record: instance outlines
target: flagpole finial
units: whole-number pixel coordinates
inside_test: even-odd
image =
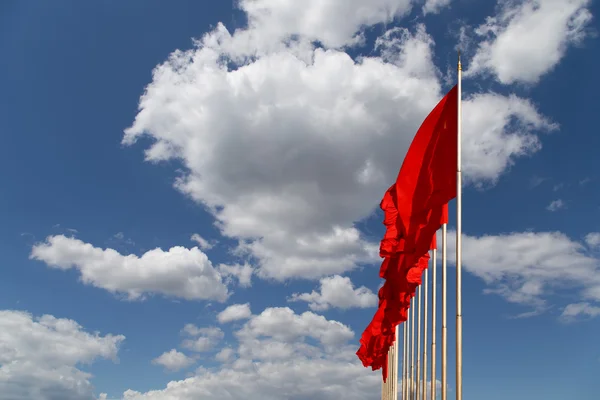
[[[461,52],[459,48],[458,51],[458,64],[457,64],[459,72],[461,69],[462,71],[461,58]]]

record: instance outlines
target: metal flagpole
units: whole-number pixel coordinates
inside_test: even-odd
[[[399,325],[397,325],[395,329],[395,335],[396,339],[395,343],[394,362],[394,374],[393,395],[393,400],[398,400],[398,384],[399,376],[398,372],[399,356]]]
[[[421,370],[421,322],[422,310],[421,306],[422,290],[422,285],[419,285],[417,291],[418,289],[418,305],[416,311],[418,315],[417,330],[417,351],[416,355],[417,359],[416,368],[416,400],[420,400],[420,394],[421,384],[420,386]]]
[[[402,369],[401,386],[402,390],[402,400],[406,400],[406,357],[407,351],[406,353],[407,329],[407,321],[406,321],[402,324],[403,326],[403,336]]]
[[[394,372],[393,367],[394,349],[395,351],[394,346],[391,346],[389,350],[388,359],[388,389],[387,393],[388,397],[389,400],[392,400],[392,394],[393,380]]]
[[[409,382],[410,366],[410,348],[409,346],[411,334],[410,333],[410,310],[407,310],[407,314],[406,329],[406,333],[405,350],[406,348],[405,357],[405,361],[406,365],[405,372],[405,382],[406,380],[405,389],[405,396],[402,400],[409,400],[410,380]]]
[[[428,354],[427,350],[428,344],[428,268],[424,272],[423,290],[424,308],[424,318],[423,325],[424,323],[423,344],[423,358],[422,381],[422,399],[427,400],[427,379],[428,375],[427,371],[428,363]]]
[[[392,389],[394,385],[394,347],[393,344],[390,348],[390,354],[388,357],[388,361],[390,362],[389,366],[388,379],[389,383],[388,388],[388,399],[392,400],[393,399],[392,394]]]
[[[390,397],[390,391],[391,379],[393,374],[392,367],[392,352],[393,347],[388,348],[388,376],[385,382],[385,399],[388,400],[392,400]]]
[[[415,387],[414,383],[415,351],[414,353],[415,347],[415,312],[414,308],[416,300],[415,302],[414,296],[411,300],[411,347],[410,351],[411,355],[410,372],[410,382],[409,380],[410,389],[409,398],[414,399]]]
[[[442,287],[441,291],[442,301],[442,324],[441,347],[441,396],[442,400],[447,400],[447,224],[442,224]]]
[[[462,87],[461,83],[462,77],[462,70],[459,51],[458,56],[457,74],[458,76],[458,88],[457,143],[457,189],[456,204],[457,208],[456,225],[456,400],[462,400],[462,246],[461,242],[462,236],[462,184],[461,161],[462,117],[462,106],[461,101],[462,93]]]
[[[437,250],[433,248],[432,253],[432,305],[431,330],[432,334],[431,345],[431,387],[430,392],[431,396],[431,400],[436,400],[436,332],[436,314],[437,310],[436,303],[436,285],[437,281],[436,266],[437,262],[436,258],[437,254]]]

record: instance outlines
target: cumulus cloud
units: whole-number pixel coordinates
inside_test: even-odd
[[[249,28],[230,34],[222,24],[198,40],[194,49],[174,52],[166,63],[157,66],[140,104],[134,123],[125,132],[123,144],[131,145],[144,134],[154,141],[146,151],[146,161],[155,162],[176,158],[183,162],[185,170],[174,186],[210,210],[222,235],[239,240],[238,253],[257,261],[257,276],[281,281],[298,277],[312,279],[344,273],[363,263],[378,261],[376,244],[369,243],[353,223],[369,216],[396,175],[400,162],[418,126],[443,94],[438,71],[433,62],[433,40],[421,24],[413,31],[393,27],[376,41],[376,55],[355,60],[343,51],[290,43],[260,52],[258,45],[247,38],[269,30],[288,32],[330,43],[332,47],[353,40],[350,34],[329,34],[316,28],[318,19],[306,19],[309,29],[278,21],[269,29],[264,18],[275,18],[285,7],[285,15],[324,15],[343,5],[348,26],[359,29],[350,15],[363,12],[345,2],[311,2],[304,6],[265,1],[241,3],[250,18]],[[486,92],[468,97],[464,103],[464,173],[466,182],[494,182],[518,157],[529,155],[541,148],[536,132],[555,129],[528,100]],[[369,2],[363,13],[378,13],[393,2]],[[242,47],[256,46],[251,58],[239,58]],[[260,4],[264,11],[249,11]],[[355,20],[370,23],[370,17]]]
[[[238,320],[248,319],[252,315],[249,302],[244,304],[238,304],[232,305],[228,307],[217,315],[217,319],[221,324],[226,323]]]
[[[588,252],[584,244],[573,240],[559,232],[525,232],[496,235],[487,235],[476,237],[463,235],[463,264],[466,270],[481,278],[491,287],[485,292],[499,294],[511,302],[534,306],[543,309],[549,296],[556,290],[563,288],[579,291],[581,298],[594,302],[600,302],[600,260]],[[448,256],[450,261],[455,262],[455,232],[448,232]],[[567,314],[580,308],[568,308]]]
[[[600,306],[595,306],[587,302],[582,302],[580,303],[570,304],[565,307],[560,317],[566,322],[574,321],[577,317],[595,317],[600,316]]]
[[[217,267],[222,276],[228,279],[235,278],[240,286],[246,288],[251,286],[252,276],[254,274],[254,270],[251,265],[246,263],[247,264],[237,264],[231,265],[221,264]]]
[[[199,369],[195,376],[184,380],[170,382],[164,389],[141,393],[130,389],[123,394],[124,400],[169,399],[227,399],[246,398],[250,400],[259,399],[302,399],[331,400],[339,398],[339,393],[345,393],[345,397],[352,400],[371,398],[379,391],[381,377],[380,372],[370,372],[364,369],[354,354],[356,348],[347,342],[355,336],[347,326],[312,313],[295,314],[290,308],[268,308],[258,315],[252,317],[235,335],[238,341],[238,349],[224,348],[218,355],[219,361],[228,360],[227,365],[217,369]]]
[[[227,347],[220,350],[215,356],[215,360],[216,360],[222,363],[226,363],[232,360],[235,356],[235,350]]]
[[[600,248],[600,232],[593,232],[595,233],[590,233],[585,236],[585,241],[588,246],[593,249],[595,249]]]
[[[210,242],[198,234],[197,235],[196,233],[191,236],[190,240],[196,242],[202,250],[209,250],[213,248],[215,244],[215,242],[214,241],[210,241]]]
[[[289,301],[304,301],[309,303],[309,307],[315,311],[324,311],[331,307],[344,309],[355,308],[362,308],[375,307],[378,302],[378,297],[369,289],[363,286],[355,289],[349,277],[336,276],[324,278],[320,280],[320,291],[312,291],[311,293],[293,294]]]
[[[558,199],[553,201],[545,208],[549,211],[553,212],[566,208],[566,204],[562,199]]]
[[[426,0],[425,3],[422,8],[422,11],[424,15],[429,14],[435,14],[439,13],[442,9],[448,6],[451,2],[451,0]]]
[[[166,252],[159,248],[146,252],[140,257],[133,255],[123,255],[112,249],[102,249],[74,238],[69,238],[62,235],[49,236],[45,242],[34,245],[30,257],[45,262],[49,267],[64,270],[74,268],[79,271],[81,282],[118,294],[125,294],[129,300],[142,300],[146,295],[159,294],[191,300],[206,299],[224,301],[228,298],[228,290],[222,280],[222,276],[213,267],[207,256],[196,247],[189,249],[175,246]]]
[[[191,358],[180,352],[175,349],[169,351],[164,353],[152,361],[153,364],[162,366],[170,371],[178,371],[182,369],[186,368],[193,364],[195,361]]]
[[[569,46],[580,43],[587,35],[586,29],[593,17],[589,9],[591,0],[499,0],[497,14],[476,29],[476,34],[483,38],[464,76],[470,76],[491,72],[501,83],[508,84],[517,82],[528,83],[537,83],[542,76],[554,68],[563,57]]]
[[[117,352],[125,337],[121,335],[104,335],[88,333],[75,321],[47,315],[36,317],[22,311],[2,310],[0,314],[0,397],[13,400],[27,400],[31,399],[48,400],[56,399],[75,400],[93,398],[93,388],[90,382],[91,375],[79,368],[83,364],[89,364],[100,358],[117,361]]]
[[[317,41],[329,48],[335,48],[355,44],[361,41],[359,30],[365,26],[391,22],[393,18],[407,14],[412,8],[411,0],[334,0],[326,2],[318,0],[310,0],[302,2],[283,2],[276,0],[240,0],[239,7],[247,16],[249,29],[238,32],[231,47],[239,52],[244,51],[272,51],[278,48],[289,39],[293,37],[310,42]]]
[[[224,333],[219,327],[209,327],[199,328],[192,324],[187,324],[181,331],[190,337],[182,342],[182,347],[199,353],[212,351],[224,337]]]

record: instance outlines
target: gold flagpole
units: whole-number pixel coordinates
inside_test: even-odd
[[[417,330],[417,351],[416,355],[417,359],[416,368],[416,400],[420,400],[421,378],[421,326],[422,310],[421,306],[422,292],[422,285],[419,285],[417,290],[418,296],[418,305],[416,311],[418,315]]]
[[[432,334],[431,345],[431,387],[430,392],[431,396],[431,400],[436,400],[436,314],[437,310],[436,303],[436,287],[437,279],[436,266],[437,262],[436,257],[437,253],[436,249],[433,249],[432,254],[432,289],[431,300],[432,304],[431,329]]]
[[[457,208],[456,225],[456,400],[462,400],[462,239],[462,179],[461,164],[462,116],[462,86],[461,82],[462,78],[462,69],[459,51],[458,56],[457,76],[458,74],[458,100],[457,131],[458,141],[457,150],[457,187],[456,204]]]
[[[441,291],[442,301],[442,324],[441,347],[441,396],[442,400],[447,400],[447,224],[442,224],[442,287]]]
[[[424,272],[423,290],[424,292],[423,298],[424,300],[424,314],[423,353],[422,385],[422,399],[427,400],[427,379],[428,375],[427,371],[428,363],[428,350],[427,352],[428,344],[428,268]]]

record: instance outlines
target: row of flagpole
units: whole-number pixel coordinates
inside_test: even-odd
[[[428,311],[428,283],[428,270],[424,271],[423,285],[418,288],[416,297],[412,300],[407,321],[403,324],[401,341],[399,325],[396,328],[396,339],[388,352],[388,374],[390,378],[382,385],[382,400],[419,400],[436,399],[437,365],[436,361],[437,349],[436,337],[437,315],[437,252],[434,248],[432,252],[431,309],[431,317]],[[446,224],[442,228],[442,330],[441,361],[442,383],[441,396],[443,400],[447,400],[447,316],[446,285],[447,277],[446,268],[447,264],[446,259]],[[431,324],[431,340],[429,343],[429,320]],[[402,353],[402,362],[398,361],[400,352]],[[421,333],[421,325],[422,317],[424,329]],[[421,338],[423,338],[423,347],[421,351]],[[431,355],[431,362],[429,365],[429,355]],[[400,388],[400,398],[397,392]],[[397,370],[401,364],[401,371]],[[415,336],[415,326],[417,331]]]
[[[437,400],[437,366],[436,362],[437,352],[436,334],[437,324],[437,251],[433,248],[431,260],[432,281],[431,300],[431,352],[428,354],[428,268],[424,272],[423,284],[418,287],[416,297],[411,300],[407,321],[403,325],[401,384],[401,400]],[[461,274],[462,248],[461,244],[462,226],[462,197],[461,152],[462,117],[461,105],[462,87],[461,82],[462,70],[459,52],[458,65],[458,85],[457,146],[456,245],[456,400],[462,400],[462,278]],[[448,383],[447,378],[447,249],[447,225],[443,223],[441,231],[442,236],[441,257],[442,271],[441,298],[441,400],[447,400]],[[398,371],[400,346],[399,328],[397,325],[395,333],[395,340],[388,356],[388,378],[382,387],[382,400],[398,400],[398,391],[399,375]],[[421,352],[421,318],[424,314],[423,349]],[[417,325],[417,349],[415,365],[415,325]],[[428,355],[431,355],[431,364],[428,366]],[[423,308],[421,309],[422,295],[424,295]],[[428,377],[431,383],[427,392]],[[421,370],[421,353],[423,357]]]

